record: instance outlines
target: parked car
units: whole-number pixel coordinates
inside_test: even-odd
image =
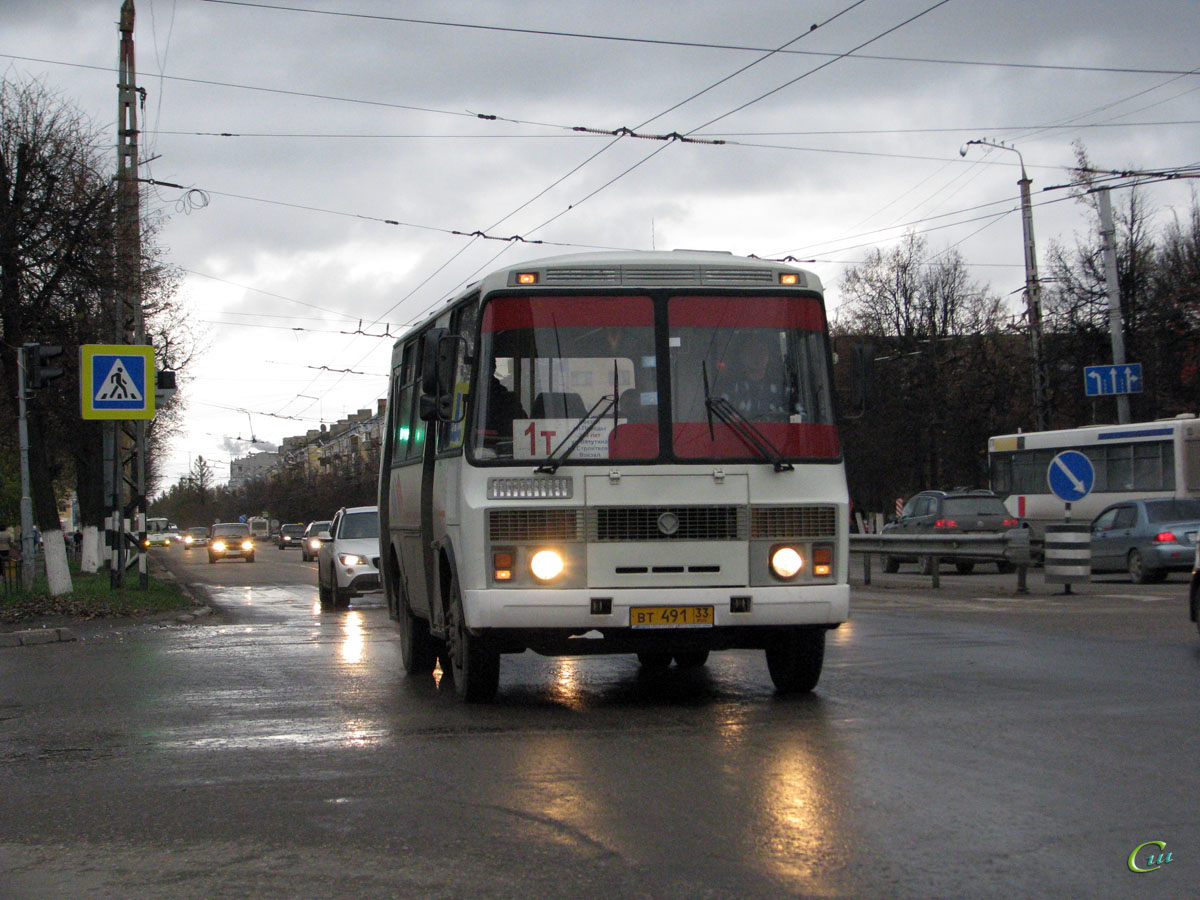
[[[998,495],[989,490],[963,490],[947,491],[927,490],[911,497],[898,517],[884,526],[881,533],[909,536],[944,534],[998,533],[1020,527],[1020,520],[1011,515]],[[891,555],[883,557],[884,572],[895,573],[902,562],[919,562],[922,574],[932,574],[932,559]],[[968,574],[974,569],[975,561],[964,560],[954,563],[959,574]],[[1001,573],[1012,571],[1012,563],[998,560],[997,565]]]
[[[207,547],[209,543],[209,530],[207,527],[197,526],[188,529],[184,535],[183,542],[185,549],[189,550],[195,547]]]
[[[303,533],[301,544],[302,560],[307,561],[315,560],[321,543],[319,537],[320,533],[328,530],[331,523],[330,520],[318,520],[309,523]]]
[[[1092,521],[1090,542],[1092,571],[1097,573],[1127,571],[1134,583],[1143,584],[1163,581],[1170,571],[1188,571],[1193,567],[1195,555],[1194,549],[1200,529],[1200,499],[1164,498],[1132,500],[1111,504]]]
[[[341,508],[334,516],[328,530],[320,533],[321,544],[318,553],[318,590],[321,606],[326,608],[347,606],[352,597],[364,592],[379,590],[381,586],[379,571],[379,519],[377,506]]]
[[[282,524],[277,539],[277,545],[279,549],[286,549],[290,547],[297,547],[301,545],[305,530],[305,527],[303,523]]]
[[[222,559],[240,558],[252,564],[255,560],[255,546],[249,525],[245,523],[217,523],[212,528],[211,540],[208,549],[208,558],[210,564]]]

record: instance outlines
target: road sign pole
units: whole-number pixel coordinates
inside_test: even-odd
[[[1123,366],[1126,362],[1119,286],[1115,245],[1115,228],[1113,222],[1109,189],[1105,187],[1097,190],[1098,204],[1101,221],[1101,232],[1113,359],[1114,366]],[[1118,424],[1126,424],[1130,423],[1130,409],[1128,395],[1118,393],[1117,398]]]

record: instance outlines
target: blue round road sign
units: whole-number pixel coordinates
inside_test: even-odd
[[[1047,472],[1047,482],[1051,491],[1062,500],[1069,503],[1080,500],[1090,492],[1094,483],[1095,474],[1091,463],[1087,456],[1077,451],[1065,451],[1058,454],[1052,459]]]

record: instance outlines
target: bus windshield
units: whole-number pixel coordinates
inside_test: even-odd
[[[824,316],[819,299],[804,294],[761,296],[538,296],[496,297],[482,313],[477,398],[470,430],[472,457],[484,461],[543,461],[550,457],[578,462],[734,459],[760,463],[766,458],[834,460],[841,454],[834,417]]]

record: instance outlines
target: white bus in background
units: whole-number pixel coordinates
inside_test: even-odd
[[[146,536],[144,540],[144,547],[159,546],[169,546],[175,538],[178,528],[166,518],[158,517],[147,517],[146,521]]]
[[[991,437],[988,444],[991,489],[1004,498],[1007,509],[1031,525],[1037,538],[1042,536],[1046,525],[1064,522],[1065,504],[1048,487],[1047,473],[1052,457],[1066,450],[1077,450],[1089,458],[1096,477],[1089,495],[1071,504],[1070,521],[1087,524],[1109,504],[1131,498],[1200,498],[1200,419],[1189,413],[1176,418],[1136,424],[1092,426],[1064,430],[1023,433]]]
[[[269,520],[263,517],[251,517],[246,520],[249,525],[252,539],[257,543],[264,543],[269,540],[271,531]]]
[[[780,692],[809,691],[822,670],[826,631],[848,619],[848,493],[833,400],[831,357],[821,285],[816,276],[783,264],[716,253],[682,251],[582,254],[523,263],[486,275],[400,338],[394,346],[380,479],[381,569],[390,615],[399,621],[404,668],[428,676],[439,661],[464,700],[488,700],[498,687],[501,655],[531,650],[547,655],[635,653],[646,671],[704,664],[711,650],[764,649],[771,677]],[[743,355],[758,360],[749,392],[737,368]]]

